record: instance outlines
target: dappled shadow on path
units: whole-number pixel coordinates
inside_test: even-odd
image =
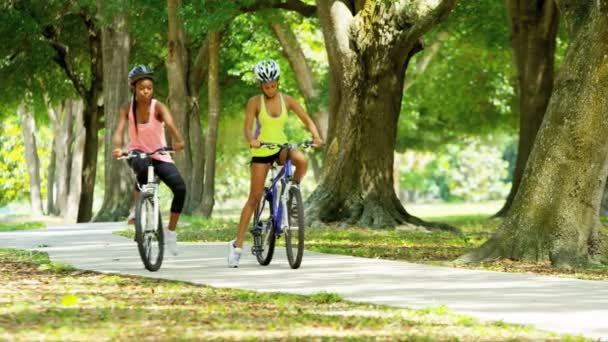
[[[180,256],[167,257],[159,271],[152,273],[143,269],[134,241],[110,234],[112,230],[124,229],[124,225],[96,225],[50,228],[40,235],[28,236],[13,234],[10,238],[0,233],[0,249],[17,240],[22,246],[46,244],[50,247],[40,248],[57,261],[61,261],[82,269],[123,274],[131,274],[177,280],[220,287],[240,288],[262,291],[277,291],[304,294],[323,292],[337,293],[349,300],[416,308],[445,305],[456,312],[487,319],[526,324],[534,324],[539,328],[559,332],[584,333],[588,336],[608,338],[608,324],[600,318],[608,316],[608,281],[590,281],[542,276],[438,267],[396,261],[362,258],[306,252],[301,269],[291,270],[286,261],[284,250],[279,248],[271,265],[264,267],[258,265],[247,245],[239,269],[229,269],[226,264],[227,246],[223,243],[194,244],[180,243]]]

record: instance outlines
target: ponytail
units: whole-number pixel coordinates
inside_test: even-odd
[[[136,114],[137,108],[137,101],[136,97],[135,92],[133,92],[132,109],[134,121],[134,126],[136,134],[138,134],[137,119],[137,112]]]

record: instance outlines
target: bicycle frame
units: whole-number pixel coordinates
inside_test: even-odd
[[[147,183],[143,185],[138,185],[141,194],[152,194],[153,198],[153,222],[158,222],[159,218],[159,212],[160,206],[158,177],[156,176],[152,162],[148,165],[147,174]]]
[[[147,169],[147,183],[142,185],[138,183],[138,187],[142,195],[147,194],[151,194],[153,197],[153,206],[154,214],[152,222],[158,222],[160,213],[160,208],[159,181],[157,175],[155,174],[151,156],[157,153],[172,153],[172,149],[168,147],[166,148],[162,148],[150,153],[140,152],[132,152],[124,153],[119,159],[131,158],[135,156],[135,155],[139,155],[139,158],[145,159],[151,159]]]
[[[271,207],[271,216],[276,234],[281,234],[283,231],[282,226],[284,213],[286,206],[286,197],[287,193],[286,191],[289,185],[287,181],[292,178],[292,163],[288,156],[285,163],[275,176],[274,166],[271,169],[271,184],[265,191],[264,195],[267,200],[269,200]],[[281,188],[281,193],[277,195],[277,185],[280,181],[283,185]]]

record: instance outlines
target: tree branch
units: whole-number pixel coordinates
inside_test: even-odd
[[[559,21],[559,14],[557,6],[554,0],[546,0],[543,4],[542,16],[541,18],[542,22],[541,27],[542,27],[543,37],[547,38],[549,36],[553,36],[552,32],[555,30],[554,27],[557,24],[554,22]]]
[[[350,37],[351,27],[354,17],[350,9],[344,1],[335,1],[330,8],[330,14],[338,50],[344,55],[348,55],[352,53],[350,45]]]
[[[69,51],[69,47],[59,41],[57,30],[55,26],[50,25],[44,28],[42,32],[44,38],[56,52],[56,56],[53,58],[58,65],[64,70],[66,74],[73,84],[76,90],[80,96],[84,97],[86,93],[86,88],[83,81],[76,72],[70,60]]]
[[[241,7],[241,11],[245,13],[250,12],[255,12],[264,9],[272,8],[290,10],[298,13],[306,17],[313,17],[316,13],[316,6],[306,4],[299,0],[273,0],[267,1],[259,0],[249,6]]]
[[[408,46],[410,46],[419,40],[418,39],[438,22],[444,19],[454,7],[456,3],[456,0],[442,0],[441,3],[427,13],[423,15],[420,19],[413,23],[411,29],[407,30],[406,39],[402,41]],[[405,14],[406,10],[402,8],[400,13]]]
[[[192,70],[190,73],[190,77],[189,81],[191,90],[193,94],[198,94],[202,85],[208,70],[209,52],[208,42],[208,38],[206,37],[203,42],[194,61]]]
[[[449,37],[448,33],[444,31],[439,33],[437,40],[432,43],[429,48],[425,48],[425,53],[419,60],[413,73],[414,77],[410,76],[406,76],[404,84],[404,93],[414,84],[417,75],[423,74],[432,60],[436,55],[442,43]]]

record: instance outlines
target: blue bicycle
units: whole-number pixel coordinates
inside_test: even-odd
[[[296,269],[300,267],[303,255],[304,245],[304,233],[305,223],[303,202],[299,186],[292,184],[292,163],[288,156],[283,166],[277,173],[276,166],[272,165],[269,185],[265,187],[263,195],[254,213],[253,226],[251,230],[253,241],[252,252],[256,257],[260,265],[266,266],[271,262],[274,252],[276,239],[284,233],[287,258],[291,268]],[[261,147],[294,149],[300,147],[308,148],[314,146],[311,141],[301,143],[287,144],[262,143]]]

